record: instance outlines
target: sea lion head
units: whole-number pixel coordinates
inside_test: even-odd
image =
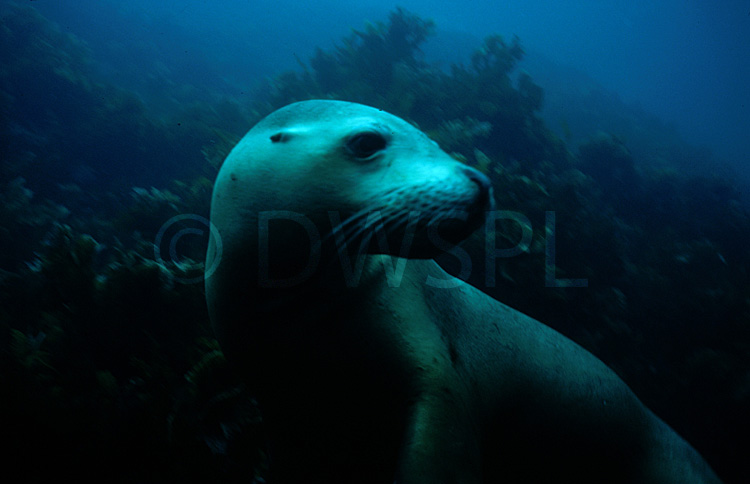
[[[288,258],[292,246],[307,238],[313,246],[318,242],[357,247],[368,253],[381,253],[412,258],[431,258],[465,238],[480,226],[493,202],[490,182],[486,176],[449,156],[422,132],[402,119],[376,108],[342,101],[314,100],[291,104],[270,114],[249,131],[228,156],[217,178],[212,205],[212,220],[223,237],[235,241],[242,240],[242,251],[257,248],[253,239],[271,237],[263,243],[279,249]]]

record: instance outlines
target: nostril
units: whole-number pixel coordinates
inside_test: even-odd
[[[480,172],[470,168],[462,167],[463,171],[465,175],[479,186],[482,191],[488,191],[491,187],[491,183],[488,177]]]
[[[462,167],[463,171],[465,175],[479,187],[479,198],[482,203],[486,203],[489,198],[492,187],[490,179],[485,175],[480,172],[470,168]]]

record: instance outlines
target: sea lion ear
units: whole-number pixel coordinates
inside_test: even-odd
[[[282,131],[274,134],[270,136],[270,140],[274,143],[285,142],[289,141],[291,139],[292,135],[291,133]]]

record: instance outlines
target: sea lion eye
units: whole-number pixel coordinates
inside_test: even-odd
[[[377,132],[369,131],[358,133],[350,137],[346,144],[346,148],[355,158],[362,159],[368,159],[370,158],[385,148],[387,144],[387,140],[382,134]]]

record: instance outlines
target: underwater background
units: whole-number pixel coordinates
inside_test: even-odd
[[[697,448],[726,483],[747,483],[750,447],[750,93],[750,1],[514,1],[510,2],[382,1],[185,1],[40,0],[0,1],[0,415],[9,468],[28,482],[48,482],[51,477],[96,477],[118,482],[263,482],[266,463],[262,417],[250,393],[226,363],[207,320],[202,281],[211,185],[223,158],[246,131],[263,116],[290,102],[314,98],[334,98],[373,105],[413,122],[456,157],[486,173],[493,181],[497,208],[523,214],[526,227],[511,219],[497,225],[497,247],[514,248],[526,230],[534,233],[526,250],[498,262],[496,282],[488,286],[479,268],[469,280],[503,302],[534,317],[578,342],[614,369],[650,408]],[[587,287],[550,287],[546,271],[547,212],[555,212],[555,277],[587,280]],[[479,235],[463,244],[473,254],[482,256],[483,240]]]

